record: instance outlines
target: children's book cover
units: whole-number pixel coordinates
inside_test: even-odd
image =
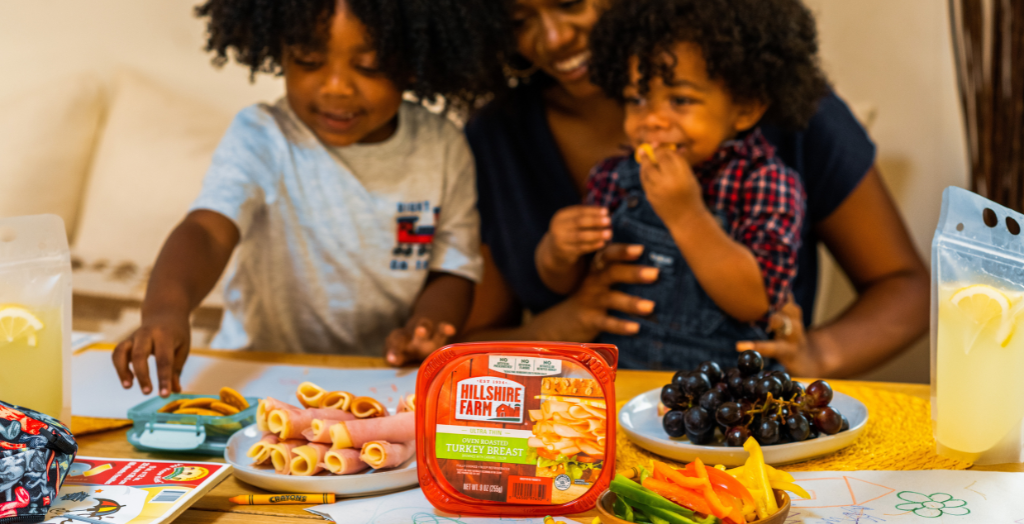
[[[76,457],[60,490],[50,508],[46,524],[81,524],[82,520],[111,524],[156,524],[173,519],[227,476],[231,469],[231,465],[202,462],[184,462],[149,460],[113,459],[90,457]]]

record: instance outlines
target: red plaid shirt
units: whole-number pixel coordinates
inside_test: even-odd
[[[800,245],[800,232],[805,212],[805,192],[797,173],[783,164],[775,155],[773,146],[764,138],[758,128],[740,138],[726,141],[710,159],[692,168],[702,186],[705,203],[714,214],[724,220],[723,226],[733,239],[748,247],[756,257],[773,311],[784,304],[797,270],[797,252]],[[613,212],[625,196],[625,191],[619,186],[616,168],[623,160],[630,160],[632,155],[607,158],[593,168],[588,180],[586,203],[606,207]]]

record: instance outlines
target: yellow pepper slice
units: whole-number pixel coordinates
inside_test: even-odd
[[[800,496],[805,499],[810,499],[809,493],[801,487],[794,483],[786,482],[779,482],[773,481],[771,485],[772,488],[791,492],[795,494]]]
[[[771,515],[777,512],[779,508],[775,500],[774,494],[768,478],[762,450],[760,446],[754,438],[750,437],[744,444],[744,448],[750,455],[745,465],[754,481],[762,492],[762,496],[767,514]]]

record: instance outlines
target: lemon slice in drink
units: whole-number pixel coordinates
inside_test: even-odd
[[[23,337],[29,347],[36,347],[38,342],[37,337],[37,332],[43,329],[44,325],[34,314],[24,308],[17,306],[0,307],[0,344],[10,343]]]
[[[994,336],[1002,347],[1006,347],[1013,333],[1014,325],[1012,319],[1010,301],[1004,293],[991,286],[983,284],[979,284],[966,287],[956,292],[950,299],[953,303],[979,326],[983,326],[994,320],[999,319],[999,325]]]

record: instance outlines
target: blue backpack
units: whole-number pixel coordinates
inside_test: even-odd
[[[77,452],[77,445],[69,429],[51,416],[0,401],[0,524],[30,524],[44,521],[48,510],[67,474]]]

